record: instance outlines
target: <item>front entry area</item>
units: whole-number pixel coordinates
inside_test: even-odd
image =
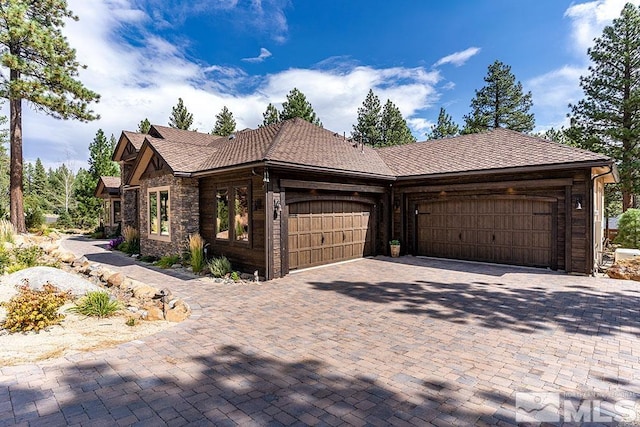
[[[479,197],[472,198],[424,201],[416,204],[416,241],[417,255],[518,265],[555,268],[553,249],[555,216],[555,199],[516,197]]]
[[[353,201],[320,200],[299,202],[288,205],[288,235],[289,269],[292,270],[326,264],[371,255],[373,251],[373,232],[372,205]]]

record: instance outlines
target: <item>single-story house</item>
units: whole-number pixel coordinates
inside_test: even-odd
[[[121,163],[124,222],[140,228],[141,253],[158,256],[180,253],[191,233],[200,233],[207,243],[208,256],[226,255],[237,268],[272,278],[281,277],[293,270],[371,255],[388,254],[388,240],[400,239],[404,254],[540,267],[582,274],[592,274],[602,251],[604,184],[616,180],[617,173],[613,161],[606,156],[503,129],[376,150],[300,119],[292,119],[277,124],[239,131],[228,138],[154,125],[147,135],[123,131],[112,158]]]
[[[94,193],[95,197],[102,199],[103,203],[103,215],[100,219],[101,225],[103,225],[105,230],[105,234],[108,235],[115,233],[120,225],[122,212],[121,183],[121,177],[106,176],[102,176],[99,180]]]

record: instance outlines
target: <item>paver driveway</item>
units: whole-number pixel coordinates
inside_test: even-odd
[[[182,280],[130,264],[125,258],[108,255],[93,243],[69,240],[64,245],[95,260],[117,264],[122,270],[187,297],[194,310],[194,317],[158,335],[107,350],[85,353],[26,366],[0,368],[0,424],[85,425],[222,425],[311,424],[334,425],[430,425],[515,424],[516,391],[564,392],[562,404],[572,406],[563,399],[594,392],[612,402],[623,397],[634,403],[640,390],[640,354],[639,283],[559,275],[543,271],[410,258],[393,261],[387,258],[368,259],[295,274],[259,285],[222,285],[200,280]],[[583,405],[585,418],[591,416]]]

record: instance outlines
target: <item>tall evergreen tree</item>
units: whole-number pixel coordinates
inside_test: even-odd
[[[151,127],[151,124],[147,117],[144,120],[140,121],[139,125],[138,123],[138,128],[137,132],[147,134],[149,131]]]
[[[522,84],[516,81],[511,71],[511,67],[497,60],[488,67],[488,73],[484,80],[486,84],[482,89],[476,90],[474,98],[471,102],[471,114],[464,116],[465,126],[462,133],[474,133],[497,128],[505,128],[521,132],[530,132],[534,127],[534,114],[528,112],[532,106],[532,96],[530,92],[523,93]]]
[[[231,111],[229,111],[227,107],[223,105],[221,112],[216,115],[216,122],[214,128],[211,133],[215,135],[228,136],[235,132],[236,128],[236,122]]]
[[[179,98],[177,105],[173,107],[171,115],[169,119],[169,127],[185,130],[190,130],[190,128],[193,123],[193,114],[189,113],[183,102],[182,98]]]
[[[76,59],[76,52],[69,45],[61,30],[67,19],[78,20],[67,7],[66,0],[35,1],[31,0],[0,1],[0,45],[2,65],[9,70],[9,78],[4,78],[0,84],[0,92],[2,97],[9,99],[10,109],[10,218],[18,232],[26,232],[22,183],[23,176],[22,131],[22,99],[27,100],[39,110],[56,118],[89,121],[99,118],[89,108],[90,103],[99,99],[99,95],[88,89],[77,79],[80,66]]]
[[[280,114],[277,109],[273,104],[269,103],[266,110],[263,114],[263,121],[262,126],[267,126],[273,124],[280,123]]]
[[[32,163],[28,162],[24,165],[23,170],[24,192],[25,196],[33,194],[33,188],[34,166]]]
[[[289,93],[286,100],[283,104],[283,109],[281,114],[280,112],[280,119],[285,120],[298,117],[311,123],[319,126],[323,125],[317,116],[310,102],[306,98],[306,97],[301,91],[294,87]]]
[[[7,129],[0,128],[0,218],[8,218],[9,214],[9,195],[10,165],[9,156],[7,150],[8,140],[9,138]],[[0,126],[6,125],[8,119],[4,116],[0,116]]]
[[[392,101],[387,100],[382,111],[380,121],[381,139],[380,146],[385,146],[402,145],[414,142],[416,141],[406,123],[406,122],[397,106]]]
[[[362,142],[371,146],[379,146],[382,141],[381,122],[380,124],[382,110],[380,100],[374,93],[372,89],[370,89],[361,107],[358,108],[358,114],[357,121],[352,130],[351,136],[355,141]]]
[[[459,127],[453,120],[452,116],[447,113],[445,109],[441,106],[439,113],[438,119],[436,125],[432,126],[430,131],[426,135],[428,140],[440,139],[442,138],[451,137],[459,135],[460,131]]]
[[[605,27],[601,36],[595,39],[595,45],[587,51],[592,62],[588,75],[581,77],[581,86],[585,94],[584,99],[571,106],[570,118],[571,122],[570,135],[585,148],[608,155],[616,160],[620,171],[620,188],[622,192],[622,211],[634,206],[633,194],[640,194],[640,7],[627,2],[618,18],[613,20],[612,25]]]
[[[40,158],[37,158],[35,165],[33,179],[33,193],[37,196],[42,197],[46,197],[47,183],[47,175],[44,167],[42,163]]]
[[[112,135],[108,141],[102,129],[98,129],[93,141],[89,145],[90,157],[88,162],[90,166],[88,171],[94,181],[94,188],[101,176],[115,176],[119,175],[119,164],[111,160],[116,143],[115,137]]]

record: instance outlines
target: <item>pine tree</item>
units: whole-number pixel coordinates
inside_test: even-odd
[[[182,98],[179,98],[176,106],[172,108],[172,112],[169,121],[169,127],[185,130],[190,130],[190,128],[193,123],[193,114],[189,113],[183,102]]]
[[[612,25],[605,27],[601,36],[595,39],[594,46],[587,51],[592,62],[588,75],[581,77],[580,84],[586,96],[575,105],[571,105],[571,127],[568,131],[572,138],[578,141],[583,148],[606,154],[615,159],[620,170],[620,188],[622,192],[622,211],[634,206],[633,195],[640,193],[640,7],[627,3],[624,7],[619,18],[613,20]]]
[[[397,107],[392,101],[387,100],[383,108],[380,119],[381,139],[380,146],[387,146],[402,145],[414,142],[416,141],[407,125],[406,121]]]
[[[150,121],[146,118],[144,120],[140,121],[137,132],[140,133],[147,134],[149,131],[151,127],[151,125]]]
[[[47,177],[46,172],[40,158],[37,158],[35,165],[32,186],[33,184],[33,192],[36,196],[41,197],[45,197],[46,193],[47,183]]]
[[[430,131],[426,135],[428,140],[440,139],[442,138],[451,137],[459,135],[460,131],[459,127],[453,120],[452,116],[447,113],[445,109],[441,107],[436,125],[432,126]]]
[[[263,121],[262,126],[267,126],[273,124],[280,123],[280,114],[277,109],[273,104],[269,103],[266,110],[263,114]]]
[[[111,160],[116,143],[115,137],[112,135],[108,141],[102,129],[98,129],[93,141],[89,145],[90,157],[88,162],[90,166],[89,173],[95,182],[94,188],[101,176],[115,176],[119,175],[119,164]]]
[[[511,72],[511,67],[496,60],[488,69],[488,73],[484,80],[486,84],[482,89],[476,90],[474,98],[471,102],[471,114],[464,116],[465,126],[462,133],[474,133],[497,128],[505,128],[521,132],[530,132],[534,127],[534,114],[528,112],[532,106],[532,96],[530,92],[523,94],[522,84],[516,81],[514,76]]]
[[[231,111],[229,111],[227,107],[223,105],[223,108],[220,113],[216,115],[216,122],[214,128],[211,133],[214,135],[224,136],[228,136],[235,132],[236,128],[236,122]]]
[[[381,115],[381,104],[379,99],[371,89],[370,89],[361,107],[358,108],[358,113],[357,122],[353,127],[351,136],[355,141],[364,143],[371,146],[379,146],[382,141],[382,134],[380,125]]]
[[[77,78],[80,65],[76,59],[76,52],[69,45],[61,30],[67,19],[77,19],[67,7],[67,2],[63,0],[31,1],[23,0],[3,1],[0,7],[0,45],[4,47],[2,54],[2,63],[9,71],[9,78],[2,79],[0,93],[9,100],[10,108],[10,218],[18,232],[26,232],[23,201],[22,100],[27,100],[38,110],[57,118],[89,121],[99,118],[89,108],[90,103],[99,99],[99,95],[85,87]]]
[[[10,166],[10,162],[8,153],[6,147],[8,144],[8,132],[6,129],[0,128],[0,218],[7,218],[9,215],[9,194]],[[8,119],[4,116],[0,116],[0,126],[6,125]]]
[[[282,121],[297,117],[307,121],[318,126],[322,126],[321,122],[317,116],[311,104],[303,93],[296,88],[293,88],[289,93],[286,100],[283,104],[283,110],[280,114],[280,119]]]
[[[28,161],[24,166],[23,170],[24,192],[25,196],[33,194],[33,187],[34,165]]]

